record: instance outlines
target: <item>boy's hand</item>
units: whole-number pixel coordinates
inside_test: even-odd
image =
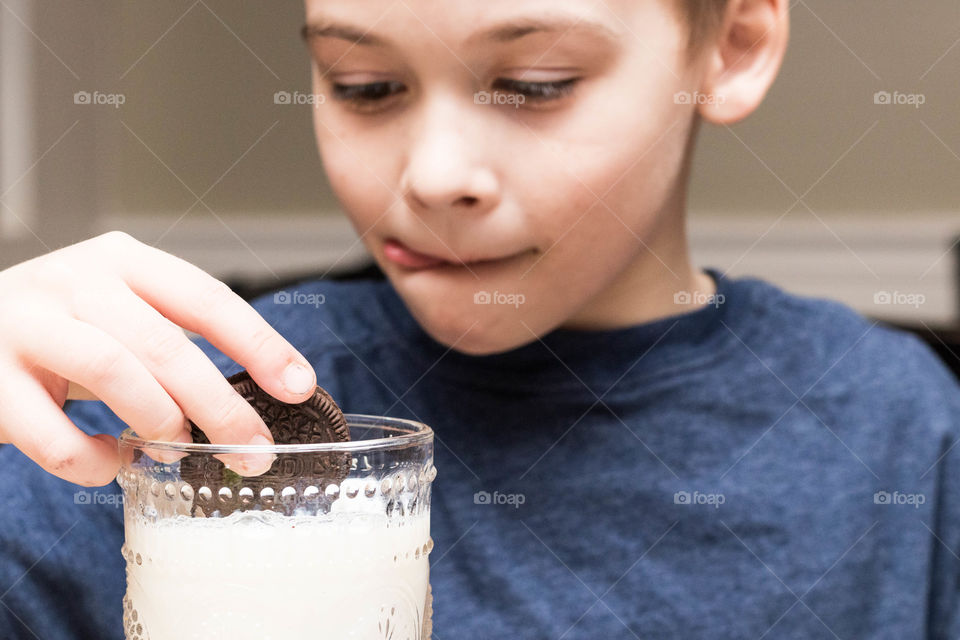
[[[110,232],[0,271],[0,442],[13,444],[47,471],[72,482],[90,486],[107,484],[116,476],[120,465],[116,439],[106,434],[86,436],[61,411],[66,399],[98,397],[143,438],[190,442],[186,415],[204,431],[212,443],[271,444],[271,434],[255,410],[235,391],[213,363],[186,336],[181,327],[196,332],[249,371],[259,385],[279,400],[295,403],[310,397],[316,381],[311,365],[249,305],[224,284],[188,262],[139,242],[123,232]],[[258,455],[236,470],[247,475],[264,472],[269,464]]]

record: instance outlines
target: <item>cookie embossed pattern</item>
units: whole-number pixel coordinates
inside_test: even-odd
[[[265,420],[278,443],[268,449],[276,457],[268,472],[247,478],[232,471],[226,461],[264,451],[247,445],[213,445],[195,433],[194,443],[147,442],[128,430],[119,439],[123,464],[118,479],[124,493],[125,542],[121,551],[127,563],[127,592],[122,604],[126,640],[215,639],[296,640],[302,638],[331,637],[364,640],[429,640],[432,608],[428,557],[433,546],[429,525],[431,484],[435,477],[432,430],[421,423],[389,417],[342,413],[322,388],[303,405],[288,405],[273,399],[244,374],[229,379]]]

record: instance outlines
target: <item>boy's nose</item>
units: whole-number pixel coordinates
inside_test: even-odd
[[[483,160],[482,142],[470,140],[465,131],[452,127],[439,127],[435,120],[433,126],[425,127],[410,148],[410,153],[400,186],[407,204],[417,213],[434,212],[461,212],[484,213],[496,207],[500,200],[501,188],[495,171]]]
[[[468,211],[476,213],[482,213],[493,209],[499,200],[497,196],[498,191],[493,175],[488,172],[478,171],[470,175],[445,175],[435,172],[423,181],[411,180],[408,188],[404,192],[409,206],[416,212],[433,211],[439,212],[448,211]]]

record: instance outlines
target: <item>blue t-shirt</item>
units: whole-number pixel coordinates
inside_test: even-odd
[[[436,639],[677,638],[907,639],[960,637],[960,451],[954,449],[960,424],[960,387],[927,347],[911,336],[879,326],[837,303],[793,296],[761,280],[721,278],[712,270],[721,304],[627,328],[597,331],[559,330],[507,353],[477,357],[451,350],[426,335],[386,280],[302,282],[288,292],[322,294],[323,304],[276,304],[272,294],[255,299],[253,306],[311,361],[324,385],[348,412],[408,417],[432,425],[436,434],[436,478],[432,498],[434,625]],[[47,474],[11,446],[0,447],[0,638],[122,638],[121,601],[125,588],[118,486],[83,489]],[[118,434],[124,426],[102,402],[70,402],[66,411],[85,431]],[[198,343],[227,376],[240,368],[204,341]]]

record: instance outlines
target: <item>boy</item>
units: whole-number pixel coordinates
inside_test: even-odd
[[[434,638],[953,638],[960,634],[957,599],[960,539],[956,434],[960,417],[957,383],[916,340],[866,321],[841,305],[792,296],[758,280],[729,278],[691,266],[684,231],[685,187],[697,122],[733,123],[756,109],[776,75],[788,40],[786,0],[545,0],[474,2],[306,0],[315,90],[327,98],[314,116],[318,144],[335,193],[388,280],[299,283],[296,294],[323,294],[323,306],[275,304],[273,294],[252,301],[254,312],[191,266],[119,234],[109,233],[0,273],[0,292],[26,302],[2,312],[0,432],[12,445],[0,450],[4,511],[0,612],[4,637],[120,638],[122,512],[109,506],[74,505],[74,484],[108,484],[118,468],[113,439],[127,423],[147,437],[183,437],[183,416],[191,416],[217,442],[258,442],[264,426],[224,388],[223,377],[243,366],[277,398],[297,402],[317,379],[349,411],[415,418],[436,429],[438,478],[433,492],[431,578],[435,596]],[[173,330],[172,322],[205,336],[192,346]],[[63,400],[90,396],[104,402],[67,403]]]

